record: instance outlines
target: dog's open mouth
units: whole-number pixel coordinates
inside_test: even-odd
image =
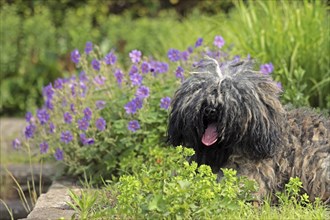
[[[205,130],[205,131],[202,137],[202,143],[207,146],[210,146],[216,142],[218,138],[217,128],[216,127],[216,123],[212,123],[210,124],[209,124]]]

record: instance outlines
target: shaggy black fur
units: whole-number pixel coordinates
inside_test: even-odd
[[[283,185],[287,182],[290,176],[299,176],[302,180],[305,189],[313,199],[317,196],[329,201],[330,191],[330,120],[307,110],[299,110],[292,113],[285,110],[282,106],[278,98],[281,91],[269,75],[265,75],[253,70],[254,65],[253,61],[247,60],[239,62],[228,62],[219,67],[218,62],[210,58],[201,61],[196,72],[182,84],[176,92],[171,104],[171,110],[168,129],[168,142],[174,146],[181,145],[193,148],[196,153],[194,158],[198,164],[206,164],[211,166],[213,172],[218,173],[222,167],[232,167],[237,169],[239,174],[244,175],[257,180],[260,186],[259,195],[263,196],[282,189]],[[202,141],[207,129],[214,124],[217,136],[215,143],[205,145]],[[308,138],[299,137],[307,128],[301,127],[299,134],[295,134],[292,128],[299,127],[299,123],[307,125],[314,129]],[[301,121],[289,122],[299,114],[306,115]],[[308,168],[313,173],[304,173],[304,166],[313,166]],[[316,158],[315,152],[320,163],[312,163]]]

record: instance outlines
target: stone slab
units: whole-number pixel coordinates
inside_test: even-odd
[[[70,185],[69,183],[61,182],[54,182],[51,186],[47,193],[40,195],[34,208],[30,214],[23,220],[48,220],[67,219],[71,219],[75,212],[67,203],[71,201],[70,197],[68,193],[70,189],[79,194],[80,190],[78,187]]]

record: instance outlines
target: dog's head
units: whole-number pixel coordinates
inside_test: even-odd
[[[247,60],[236,62],[229,62],[220,67],[217,61],[210,58],[200,61],[197,71],[193,73],[191,77],[184,81],[175,94],[171,104],[171,112],[169,117],[168,134],[168,139],[169,143],[175,146],[182,144],[182,145],[193,148],[197,151],[205,151],[212,148],[230,149],[239,151],[245,155],[256,159],[269,157],[273,155],[276,146],[279,142],[281,133],[281,124],[283,120],[283,109],[278,97],[280,90],[275,82],[268,76],[253,70],[254,65],[253,61]]]

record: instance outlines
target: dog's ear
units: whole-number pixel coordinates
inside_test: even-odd
[[[219,90],[221,91],[224,104],[222,108],[220,117],[218,122],[219,126],[218,130],[222,139],[223,145],[228,146],[233,144],[237,146],[236,150],[240,151],[248,157],[257,159],[271,157],[274,153],[276,148],[281,142],[284,113],[283,107],[278,98],[281,91],[269,75],[265,75],[258,72],[254,71],[254,61],[243,61],[234,65],[224,66],[225,79],[221,82]]]
[[[245,110],[251,118],[250,124],[244,141],[246,146],[247,153],[251,155],[255,158],[265,158],[273,156],[278,145],[281,144],[282,131],[284,119],[284,110],[279,100],[278,95],[280,90],[275,82],[266,76],[260,76],[253,80],[253,97],[247,100],[248,106]]]

